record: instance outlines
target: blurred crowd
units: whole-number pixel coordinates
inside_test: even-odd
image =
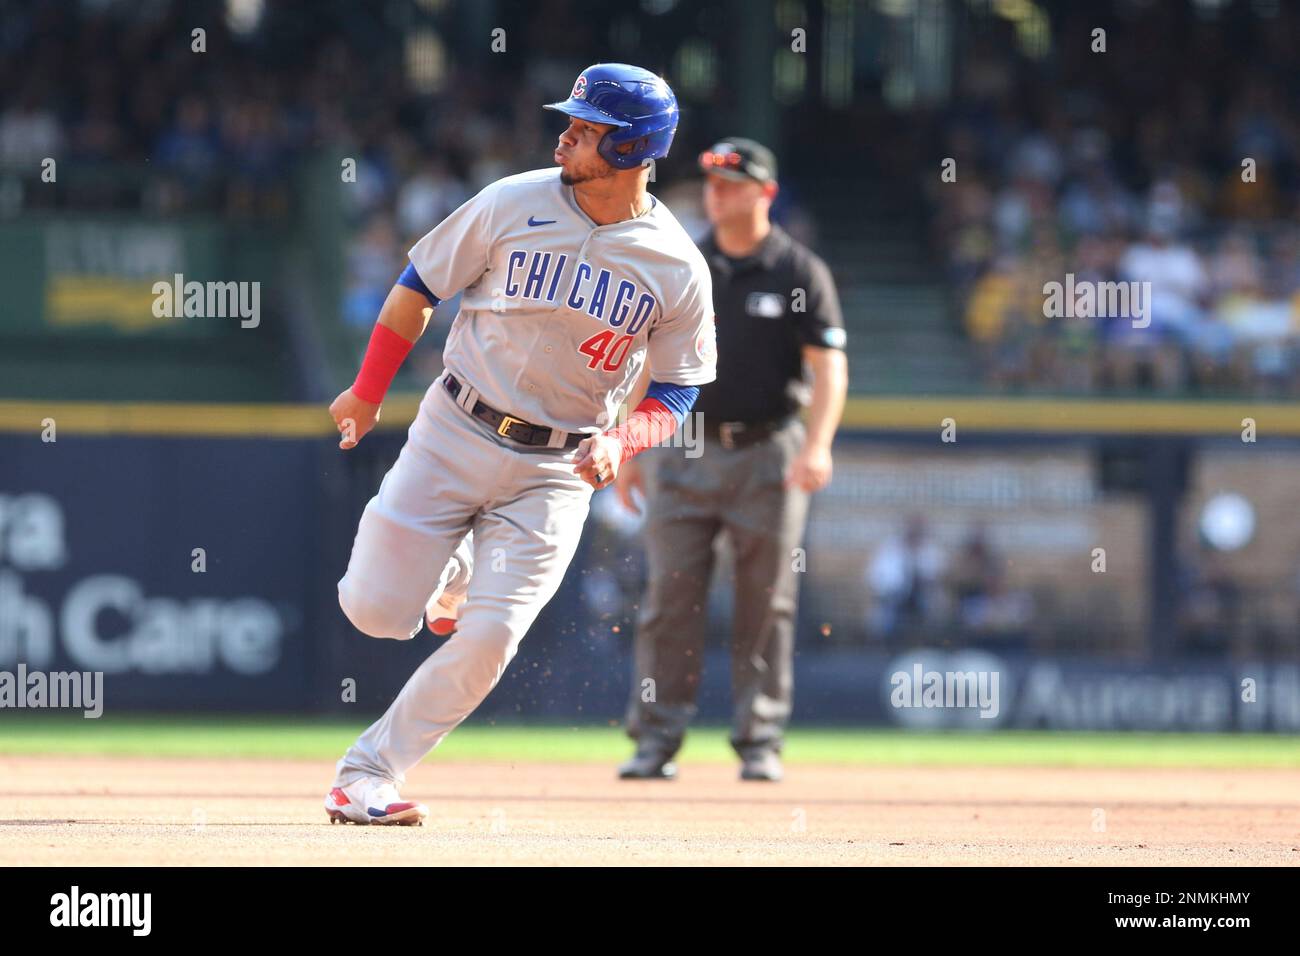
[[[298,4],[267,3],[256,29],[240,29],[223,2],[114,4],[0,1],[0,217],[27,210],[64,209],[81,214],[123,209],[155,216],[214,215],[286,231],[311,220],[312,183],[338,184],[344,203],[341,315],[346,339],[359,352],[411,244],[484,185],[509,173],[550,164],[556,122],[538,106],[567,94],[580,61],[567,52],[580,37],[557,38],[538,10],[531,33],[557,54],[479,59],[454,54],[458,10],[429,4],[418,14],[409,4],[364,11],[339,0],[320,0],[307,18]],[[440,316],[408,375],[426,377],[457,306],[453,303]],[[48,156],[59,160],[58,189],[43,188],[40,163]],[[345,177],[339,156],[356,162]],[[200,40],[192,32],[197,23],[205,27]]]
[[[467,5],[402,3],[362,10],[346,0],[317,0],[308,18],[295,3],[267,3],[255,25],[233,20],[225,0],[125,3],[0,0],[0,218],[30,211],[57,210],[85,214],[122,210],[157,217],[213,216],[301,237],[317,220],[312,206],[341,195],[344,221],[327,224],[343,250],[337,273],[329,278],[342,328],[328,326],[341,348],[357,358],[413,243],[482,187],[510,173],[553,165],[552,150],[563,123],[540,105],[565,97],[591,50],[603,42],[544,5],[513,4],[510,22],[525,21],[530,42],[518,56],[463,49],[457,40],[467,29]],[[680,129],[674,159],[653,187],[693,237],[708,231],[690,145]],[[441,347],[460,303],[455,298],[437,311],[422,347],[398,376],[398,389],[426,382],[440,371]],[[802,241],[812,241],[811,224],[788,184],[773,215]],[[704,128],[710,112],[697,89],[691,103],[702,136],[715,137],[726,131]],[[46,157],[58,159],[57,189],[41,182],[41,164]],[[340,169],[340,156],[355,162],[353,170]]]
[[[962,98],[936,124],[942,157],[955,160],[955,180],[933,185],[934,233],[963,322],[989,384],[1009,390],[1236,392],[1289,396],[1300,393],[1300,122],[1296,120],[1293,41],[1300,38],[1298,13],[1282,5],[1271,18],[1163,19],[1155,6],[1147,18],[1110,27],[1106,52],[1094,52],[1089,20],[1064,23],[1048,66],[985,51],[970,58],[959,86]],[[1116,310],[1097,318],[1055,314],[1044,284],[1065,282],[1069,273],[1079,282],[1149,282],[1149,317]]]
[[[549,158],[536,105],[555,74],[571,84],[572,66],[532,59],[505,98],[482,70],[467,74],[430,33],[432,48],[403,56],[401,25],[357,13],[338,3],[318,5],[315,18],[302,18],[294,5],[268,4],[259,31],[241,34],[223,13],[223,4],[78,4],[5,1],[0,43],[0,166],[23,169],[54,155],[83,170],[136,168],[140,181],[77,176],[58,196],[25,196],[25,207],[61,201],[83,211],[124,205],[123,189],[148,212],[199,211],[256,217],[276,216],[294,203],[292,169],[298,159],[335,146],[358,158],[357,213],[383,208],[402,231],[444,208],[472,189],[517,167],[523,157]],[[201,42],[191,37],[194,24],[205,24]]]
[[[986,523],[974,517],[955,545],[944,543],[921,514],[909,515],[897,531],[869,551],[864,569],[865,601],[864,639],[889,648],[916,646],[968,647],[996,651],[1033,651],[1061,639],[1074,651],[1087,654],[1107,645],[1112,636],[1097,627],[1097,608],[1088,621],[1072,620],[1064,613],[1059,581],[1046,578],[1038,585],[1017,585],[1008,578],[1008,568],[1016,556],[995,546]],[[1300,558],[1291,558],[1292,572],[1272,579],[1250,574],[1234,556],[1197,539],[1176,557],[1177,605],[1173,620],[1174,643],[1181,655],[1215,658],[1229,655],[1291,658],[1297,653],[1296,624],[1300,609]]]
[[[301,212],[295,168],[307,156],[338,153],[356,159],[355,187],[346,191],[360,239],[353,268],[363,280],[375,255],[421,234],[475,190],[529,160],[549,161],[541,113],[535,107],[558,68],[536,60],[508,98],[493,95],[494,85],[481,72],[470,76],[430,48],[425,57],[440,64],[426,84],[415,83],[395,25],[369,20],[380,36],[368,37],[333,4],[319,7],[316,20],[300,18],[286,5],[268,5],[265,16],[277,20],[253,36],[241,36],[222,16],[184,16],[184,4],[80,9],[71,4],[37,3],[7,11],[1,38],[0,168],[36,170],[42,157],[60,157],[70,168],[59,191],[32,189],[21,200],[25,209],[58,202],[81,211],[129,207],[153,213],[210,213],[263,220]],[[207,24],[201,52],[194,49],[190,20]],[[571,82],[571,67],[564,65],[562,87]]]
[[[1005,559],[993,546],[984,525],[975,522],[954,552],[936,541],[923,517],[912,514],[898,534],[886,539],[871,553],[863,575],[869,602],[865,625],[868,639],[890,645],[930,642],[1011,650],[1027,650],[1036,621],[1033,597],[1028,591],[1008,584]]]
[[[1188,3],[1128,4],[1128,19],[1064,10],[1054,15],[1046,55],[1029,56],[1011,19],[992,17],[960,44],[950,102],[903,113],[907,135],[869,146],[870,158],[904,150],[924,169],[934,209],[933,231],[962,324],[989,385],[1006,390],[1300,394],[1300,126],[1299,8],[1265,3],[1249,16],[1209,16]],[[528,55],[476,58],[456,48],[458,5],[396,4],[361,11],[341,0],[320,0],[305,18],[296,4],[267,3],[256,30],[242,26],[222,1],[126,3],[0,0],[0,215],[53,206],[87,212],[128,208],[152,214],[210,213],[273,222],[304,222],[303,176],[289,175],[311,156],[353,156],[357,178],[346,189],[348,243],[342,268],[343,323],[358,335],[369,326],[409,245],[481,186],[512,171],[549,165],[556,124],[537,106],[564,94],[589,51],[603,43],[598,24],[554,17],[551,5],[519,6],[531,41]],[[1136,328],[1131,314],[1069,318],[1045,309],[1045,283],[1150,282],[1150,328]],[[664,182],[656,188],[689,229],[703,231],[694,186]],[[803,235],[792,182],[776,215]],[[791,140],[816,135],[818,118],[795,110]],[[41,188],[40,162],[60,157],[59,189]],[[951,182],[933,175],[935,156],[954,160]],[[207,25],[200,53],[191,32],[198,21]],[[1097,23],[1107,28],[1105,52],[1095,50]]]

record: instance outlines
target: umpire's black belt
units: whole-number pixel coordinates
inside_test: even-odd
[[[498,435],[529,446],[548,446],[554,430],[550,427],[533,424],[500,411],[481,400],[477,400],[472,409],[466,409],[470,414],[486,423],[496,431]],[[454,398],[459,395],[463,385],[448,371],[444,379],[444,384],[447,390]],[[580,432],[574,432],[569,434],[563,446],[566,450],[574,448],[588,435]]]
[[[721,422],[704,419],[703,430],[706,437],[716,440],[725,448],[730,449],[747,447],[768,439],[788,426],[796,419],[797,415],[790,415],[778,419],[748,422],[740,421]]]

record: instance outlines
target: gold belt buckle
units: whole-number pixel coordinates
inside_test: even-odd
[[[501,422],[497,428],[497,434],[503,437],[510,437],[507,433],[508,428],[514,424],[522,424],[523,420],[508,415],[504,415]]]

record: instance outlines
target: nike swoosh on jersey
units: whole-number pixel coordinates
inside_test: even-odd
[[[528,221],[528,226],[533,227],[549,224],[553,224],[557,220],[537,220],[531,216]]]

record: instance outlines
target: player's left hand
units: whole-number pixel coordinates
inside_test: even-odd
[[[618,439],[604,434],[599,434],[582,440],[577,447],[577,455],[573,472],[598,490],[610,485],[617,476],[622,454],[622,446]]]
[[[805,445],[793,461],[786,477],[785,486],[789,488],[798,488],[810,493],[821,490],[830,482],[832,474],[832,458],[829,447]]]

